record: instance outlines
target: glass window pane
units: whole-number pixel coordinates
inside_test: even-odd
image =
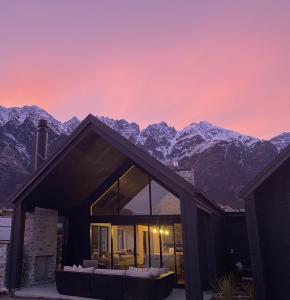
[[[140,170],[134,166],[120,178],[119,184],[120,198],[120,213],[124,215],[150,215],[149,187],[149,177]]]
[[[150,241],[151,263],[151,267],[160,267],[160,245],[159,230],[159,226],[150,226]]]
[[[185,283],[184,274],[183,252],[183,247],[182,232],[182,228],[181,224],[174,224],[175,239],[176,259],[176,267],[177,283],[183,284]]]
[[[91,215],[117,215],[118,213],[118,183],[116,182],[102,195],[101,195],[91,207]]]
[[[111,268],[111,225],[106,223],[98,223],[96,224],[91,224],[91,259],[98,261],[98,264],[106,268]]]
[[[160,233],[162,249],[162,266],[168,268],[168,270],[175,272],[175,264],[174,245],[174,241],[173,226],[171,225],[169,226],[161,226],[160,229]]]
[[[144,267],[149,267],[149,240],[148,229],[148,225],[137,225],[136,228],[136,240],[137,246],[136,244],[137,260],[137,267],[143,268]]]
[[[151,182],[151,186],[152,208],[152,214],[155,215],[180,215],[180,200],[167,190],[156,182],[152,180]]]
[[[129,226],[114,225],[112,228],[113,251],[113,269],[127,269],[130,267],[135,265],[134,256],[134,226]]]

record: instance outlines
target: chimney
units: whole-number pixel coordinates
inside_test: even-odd
[[[48,128],[47,121],[42,119],[39,121],[36,133],[35,155],[34,164],[34,171],[37,171],[42,164],[47,158],[48,146]]]

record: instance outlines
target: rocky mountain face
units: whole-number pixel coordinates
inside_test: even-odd
[[[238,191],[248,182],[278,154],[283,149],[290,143],[290,133],[285,133],[278,136],[269,141],[260,140],[256,138],[242,135],[233,131],[221,128],[206,122],[193,123],[179,131],[163,122],[152,124],[141,131],[137,123],[130,123],[125,120],[115,120],[105,117],[99,117],[100,120],[163,163],[174,169],[180,174],[203,191],[211,200],[223,205],[239,208],[244,206],[237,196]],[[62,123],[42,109],[36,106],[27,106],[20,108],[5,108],[0,106],[0,207],[6,206],[8,197],[31,174],[34,153],[35,129],[39,119],[47,119],[49,126],[49,153],[55,151],[60,143],[73,131],[80,122],[76,117],[66,122]]]

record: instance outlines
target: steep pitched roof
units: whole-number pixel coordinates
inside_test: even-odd
[[[173,171],[152,157],[147,153],[127,140],[112,129],[104,124],[92,115],[88,115],[68,138],[66,141],[55,154],[46,161],[39,169],[10,199],[10,203],[14,204],[25,199],[51,172],[60,162],[64,160],[67,155],[68,151],[78,147],[78,141],[79,141],[90,132],[92,132],[111,145],[124,155],[137,164],[169,188],[179,194],[185,194],[197,198],[200,203],[212,208],[220,211],[220,208],[214,203],[209,200],[195,187]]]
[[[284,149],[276,158],[259,173],[255,176],[253,180],[242,189],[239,194],[240,197],[245,199],[246,198],[253,192],[268,178],[281,166],[290,158],[290,145]]]

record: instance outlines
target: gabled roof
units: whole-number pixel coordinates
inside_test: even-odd
[[[268,165],[259,173],[255,176],[253,180],[241,190],[239,194],[241,198],[246,198],[253,192],[268,178],[281,166],[290,158],[290,145],[289,145]]]
[[[65,167],[59,168],[58,174],[66,169],[67,173],[62,176],[70,175],[73,171],[78,162],[75,155],[74,157],[75,161],[71,164],[67,165],[68,158],[69,153],[73,152],[78,153],[82,148],[82,158],[87,155],[86,150],[86,145],[84,140],[89,141],[93,138],[100,139],[107,145],[111,145],[112,149],[102,147],[98,147],[100,153],[89,153],[96,155],[105,155],[109,150],[113,161],[119,168],[124,161],[123,157],[127,158],[142,168],[170,190],[180,195],[185,194],[197,198],[199,203],[219,211],[222,211],[216,204],[208,200],[198,189],[167,167],[152,157],[147,153],[127,140],[112,129],[104,124],[92,115],[88,115],[80,124],[72,134],[68,137],[66,141],[55,154],[46,161],[39,169],[11,198],[10,203],[14,204],[27,198],[33,191],[37,190],[39,185],[48,180],[49,175],[52,181],[56,168],[62,163]],[[80,182],[71,183],[72,194],[74,189]],[[88,158],[85,164],[85,168],[90,168],[90,162]],[[61,193],[63,187],[59,184],[57,192]],[[116,149],[120,155],[112,151]],[[106,171],[110,172],[109,165]],[[83,185],[90,184],[88,181]],[[79,172],[77,177],[81,176]],[[91,170],[94,170],[92,165]]]

